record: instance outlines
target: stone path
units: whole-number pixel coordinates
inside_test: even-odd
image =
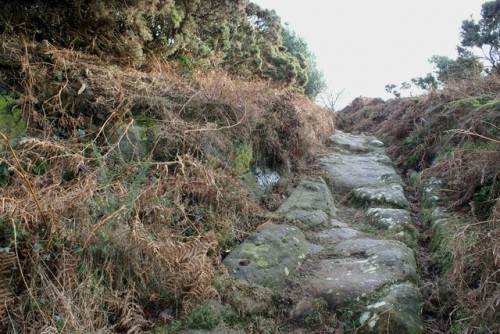
[[[331,137],[332,151],[319,160],[324,172],[324,177],[310,177],[302,180],[290,196],[275,213],[271,223],[266,224],[248,238],[224,260],[224,264],[235,277],[257,283],[270,288],[293,301],[290,320],[297,320],[311,312],[315,301],[323,300],[333,312],[348,308],[354,328],[361,333],[423,333],[423,328],[414,251],[408,246],[412,244],[409,204],[404,195],[402,182],[384,151],[383,143],[371,136],[351,135],[338,131]]]

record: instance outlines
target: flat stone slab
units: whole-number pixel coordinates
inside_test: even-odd
[[[372,151],[377,148],[381,148],[384,146],[382,142],[372,136],[360,135],[354,135],[342,132],[342,131],[337,130],[330,138],[330,140],[334,146],[334,148],[341,147],[346,150],[351,152],[360,153],[364,153]]]
[[[316,209],[307,210],[302,209],[293,208],[283,214],[284,217],[301,222],[297,225],[305,230],[310,229],[323,224],[327,222],[330,217],[327,213],[322,210]]]
[[[321,243],[328,245],[333,245],[345,240],[366,236],[366,234],[357,230],[349,228],[337,228],[333,228],[327,229],[316,233],[315,236]]]
[[[322,298],[332,307],[336,307],[344,303],[346,299],[355,299],[359,297],[367,297],[388,284],[408,281],[417,282],[416,266],[413,251],[404,244],[397,241],[362,238],[360,239],[351,239],[340,242],[332,248],[332,253],[338,253],[338,258],[320,260],[316,267],[312,269],[311,275],[307,277],[303,285],[312,295]]]
[[[321,177],[302,180],[286,200],[275,213],[279,216],[283,216],[291,219],[300,221],[302,223],[301,227],[306,228],[311,228],[328,222],[331,217],[335,216],[336,212],[333,197],[325,181]]]
[[[373,224],[382,229],[390,229],[396,226],[410,224],[411,220],[409,211],[404,209],[382,208],[371,208],[367,210],[366,215],[367,217]]]
[[[400,208],[409,208],[409,203],[404,194],[404,190],[400,184],[390,184],[386,185],[374,187],[361,187],[353,190],[352,197],[357,200],[365,203],[371,206],[383,204]]]
[[[424,328],[421,313],[419,290],[413,283],[403,283],[390,286],[382,297],[368,305],[362,313],[359,319],[359,325],[362,327],[360,333],[424,333]]]
[[[223,264],[228,268],[228,272],[234,276],[275,290],[280,291],[285,283],[286,278],[300,265],[312,248],[305,238],[301,230],[295,226],[284,224],[269,224],[258,230],[246,238],[244,242],[235,249],[223,260]]]
[[[327,173],[334,186],[339,187],[346,190],[350,190],[361,187],[372,187],[385,185],[389,183],[401,183],[401,179],[394,169],[390,164],[387,157],[382,153],[370,153],[363,155],[355,155],[347,153],[333,152],[319,159],[320,164]]]
[[[331,137],[332,142],[339,147],[335,151],[324,156],[319,160],[320,164],[327,174],[333,186],[347,192],[351,192],[352,198],[370,206],[379,205],[385,205],[398,208],[407,208],[409,204],[404,194],[401,177],[396,172],[390,160],[383,151],[383,143],[370,136],[345,134],[346,133],[338,132]]]

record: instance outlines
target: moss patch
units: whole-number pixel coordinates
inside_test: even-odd
[[[500,110],[500,99],[496,98],[497,99],[493,99],[484,104],[479,108],[482,110]]]
[[[25,132],[25,126],[22,117],[22,110],[16,106],[15,101],[11,96],[7,95],[0,95],[0,132],[4,133],[10,140],[19,136]]]
[[[234,158],[234,162],[235,168],[240,175],[243,174],[249,170],[250,168],[251,163],[253,159],[253,152],[252,147],[250,144],[244,143],[240,145],[239,146],[236,150]]]
[[[469,108],[475,109],[485,107],[483,106],[487,104],[491,102],[490,101],[494,100],[494,96],[487,94],[483,95],[482,95],[471,97],[469,97],[453,101],[449,103],[448,104],[449,109],[453,110],[457,110]]]

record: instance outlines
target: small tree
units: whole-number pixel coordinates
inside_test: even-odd
[[[485,57],[491,64],[494,71],[498,74],[500,74],[500,69],[499,65],[500,57],[499,53],[500,45],[500,0],[486,2],[482,5],[481,18],[478,22],[472,19],[465,20],[462,22],[461,33],[461,43],[462,47],[471,49],[475,47],[482,49]]]
[[[401,97],[401,93],[397,90],[397,85],[395,84],[387,84],[385,87],[385,91],[388,93],[392,94],[397,98]]]
[[[429,73],[424,77],[420,77],[412,78],[411,81],[415,86],[424,90],[431,90],[436,89],[439,87],[439,83],[435,76],[433,74]]]
[[[434,65],[438,80],[445,84],[448,84],[455,81],[466,80],[472,80],[481,78],[481,76],[483,69],[483,65],[478,57],[477,57],[463,49],[459,48],[459,55],[456,60],[445,56],[440,56],[436,55],[432,56],[429,62]]]

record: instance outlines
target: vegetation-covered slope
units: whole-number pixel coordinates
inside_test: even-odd
[[[235,287],[218,262],[234,244],[265,221],[265,208],[243,183],[242,176],[255,166],[279,170],[285,184],[310,160],[333,127],[332,115],[299,93],[307,82],[306,65],[297,53],[293,54],[282,45],[280,18],[245,1],[7,1],[0,14],[1,159],[0,164],[0,263],[1,333],[75,332],[80,333],[108,332],[139,333],[150,331],[174,332],[187,327],[210,328],[219,323],[237,323],[257,330],[276,319],[279,310],[271,301],[272,296],[249,285]],[[223,300],[240,314],[207,308],[202,302],[213,298]],[[247,300],[257,304],[261,298],[268,305],[259,311],[244,304]],[[267,204],[281,198],[270,192]]]
[[[433,91],[426,95],[412,98],[397,98],[385,102],[379,99],[356,99],[338,115],[337,125],[343,130],[374,133],[388,145],[388,152],[405,176],[414,183],[418,171],[423,184],[432,177],[444,180],[444,185],[440,187],[440,206],[468,219],[470,223],[459,226],[447,242],[450,246],[451,258],[441,270],[442,276],[452,289],[437,284],[433,299],[437,295],[441,315],[448,324],[450,331],[478,333],[484,331],[496,331],[499,322],[498,307],[500,292],[498,287],[500,255],[498,247],[500,239],[500,79],[497,75],[491,75],[483,79],[450,84],[442,90]],[[422,215],[428,225],[431,213],[423,208]],[[433,266],[438,267],[443,259],[435,259]],[[439,283],[439,278],[433,277],[434,284]]]

